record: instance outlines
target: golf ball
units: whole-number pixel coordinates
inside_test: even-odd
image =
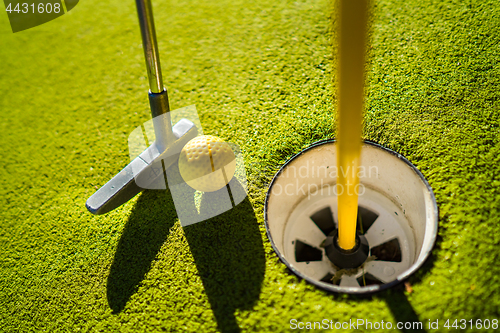
[[[194,138],[187,143],[181,151],[178,164],[180,173],[185,182],[194,189],[205,192],[212,192],[220,189],[227,185],[234,175],[236,168],[236,162],[235,155],[229,144],[217,137],[208,135]]]

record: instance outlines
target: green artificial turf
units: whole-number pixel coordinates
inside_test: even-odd
[[[326,293],[292,275],[276,256],[264,231],[263,206],[268,182],[286,159],[317,140],[335,137],[334,54],[331,24],[334,11],[328,0],[271,1],[255,0],[185,1],[153,0],[164,79],[173,109],[196,104],[205,134],[216,135],[239,145],[244,152],[250,191],[249,197],[234,209],[206,222],[182,229],[168,191],[146,191],[108,215],[94,216],[85,210],[85,199],[128,163],[127,137],[132,130],[150,118],[147,97],[147,80],[134,1],[82,1],[64,17],[13,35],[5,13],[0,14],[0,332],[60,332],[83,331],[124,332],[290,332],[290,320],[306,321],[362,319],[381,322],[444,320],[449,319],[500,319],[500,139],[500,3],[495,0],[374,0],[364,136],[401,153],[420,169],[434,190],[439,208],[439,236],[430,260],[409,279],[413,293],[399,287],[364,298]]]

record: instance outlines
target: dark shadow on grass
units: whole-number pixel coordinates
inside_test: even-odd
[[[118,244],[107,282],[107,295],[108,303],[114,314],[118,313],[123,309],[130,298],[136,291],[139,285],[151,267],[153,261],[167,237],[176,217],[176,212],[170,194],[168,190],[157,190],[155,191],[146,191],[141,194],[125,226]]]
[[[265,257],[261,233],[252,207],[247,197],[238,205],[232,209],[211,219],[183,228],[200,275],[219,329],[222,333],[231,332],[240,332],[234,313],[236,309],[243,310],[250,310],[259,297],[265,270]],[[213,209],[217,204],[217,196],[205,193],[201,199],[200,211]],[[243,190],[239,184],[239,190]]]
[[[427,322],[419,318],[408,299],[408,294],[404,294],[406,288],[404,283],[401,283],[389,289],[367,297],[370,301],[374,296],[384,300],[395,319],[395,324],[400,323],[412,326],[403,327],[398,330],[401,332],[427,332],[426,326]],[[424,263],[422,267],[406,280],[406,281],[411,289],[411,285],[419,283],[425,275],[429,273],[434,264],[434,257],[432,254]],[[421,329],[418,325],[418,323],[422,323]],[[394,324],[393,328],[396,328]]]
[[[379,299],[385,301],[389,310],[394,317],[394,321],[392,324],[392,330],[399,332],[427,332],[426,328],[427,322],[419,318],[408,299],[408,297],[404,291],[405,289],[404,284],[399,284],[389,289],[379,293],[364,295],[350,295],[332,294],[332,301],[344,301],[348,299],[357,303],[369,307],[371,302],[375,299]],[[366,320],[364,324],[360,326],[360,330],[371,331],[376,330],[373,326],[376,322],[381,322],[375,319],[358,318]],[[397,329],[397,323],[402,323],[403,327]],[[404,323],[409,323],[410,327],[404,327]],[[419,328],[418,323],[422,322],[422,327]],[[371,326],[366,322],[371,322],[372,326]],[[353,317],[353,321],[358,320]]]
[[[413,324],[411,328],[404,328],[399,331],[404,332],[427,332],[425,325],[428,323],[421,321],[408,300],[408,297],[404,294],[405,287],[403,283],[402,283],[390,289],[381,293],[381,297],[385,300],[396,321],[396,322],[411,323],[422,322],[422,329],[413,329]],[[420,282],[429,272],[434,265],[434,256],[432,253],[424,263],[421,268],[416,271],[406,282],[411,285]],[[438,236],[433,252],[438,251],[440,244],[440,240]]]
[[[407,297],[404,293],[404,287],[403,288],[400,284],[391,290],[387,291],[382,295],[395,319],[396,323],[402,323],[402,325],[408,325],[400,329],[401,332],[427,332],[426,327],[426,322],[420,319],[409,302]],[[419,323],[423,324],[420,328]]]

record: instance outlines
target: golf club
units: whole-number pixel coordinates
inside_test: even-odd
[[[168,168],[177,161],[180,151],[188,141],[197,136],[198,131],[194,123],[186,119],[182,119],[172,126],[167,92],[163,85],[152,8],[150,0],[136,0],[138,14],[149,82],[149,99],[156,141],[134,159],[122,170],[91,196],[86,202],[87,209],[94,214],[104,214],[118,207],[128,201],[143,190],[145,186],[138,186],[137,183],[146,184],[158,181]]]

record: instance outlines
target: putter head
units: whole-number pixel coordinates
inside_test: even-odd
[[[157,140],[152,144],[137,157],[130,162],[123,170],[116,175],[89,198],[86,203],[86,208],[92,213],[97,215],[106,213],[118,207],[128,201],[143,190],[155,182],[162,182],[162,186],[166,186],[165,171],[176,162],[181,151],[185,144],[193,138],[197,136],[198,131],[194,123],[186,119],[182,119],[169,130],[172,135],[165,141],[163,137],[157,137]],[[166,113],[156,118],[160,118],[169,114]]]

